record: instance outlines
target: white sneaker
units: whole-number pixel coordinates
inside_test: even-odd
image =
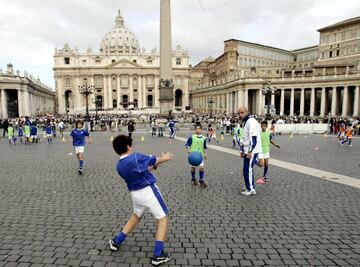
[[[255,189],[254,189],[250,191],[246,191],[248,190],[242,192],[242,195],[246,196],[255,195],[256,195],[256,193]]]

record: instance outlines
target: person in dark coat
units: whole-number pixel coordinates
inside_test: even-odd
[[[9,123],[7,119],[6,118],[3,124],[3,137],[5,137],[5,135],[7,132],[9,125]]]

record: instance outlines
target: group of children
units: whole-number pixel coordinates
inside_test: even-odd
[[[7,131],[8,141],[10,145],[12,144],[16,144],[16,143],[18,139],[21,144],[24,140],[25,145],[29,144],[30,143],[38,143],[39,141],[37,134],[38,130],[36,124],[25,123],[24,125],[19,125],[17,129],[14,128],[12,124],[9,124]],[[17,131],[17,137],[16,134],[16,129]]]

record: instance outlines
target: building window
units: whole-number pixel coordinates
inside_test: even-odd
[[[112,59],[112,63],[115,63],[115,59]]]
[[[136,61],[134,58],[133,63],[137,63],[137,59]]]
[[[117,99],[113,99],[113,108],[117,108]]]
[[[329,52],[329,57],[332,58],[332,51]]]
[[[102,61],[98,59],[94,61],[96,62],[94,63],[100,64],[101,62]]]
[[[85,64],[86,64],[87,61],[86,60],[82,60],[82,63]]]
[[[337,50],[336,52],[336,56],[339,56],[340,54],[340,50]]]
[[[64,64],[68,65],[69,63],[70,65],[70,58],[69,57],[65,57],[64,60]]]
[[[115,89],[113,89],[113,92],[116,93],[118,91]]]
[[[148,59],[147,62],[148,64],[152,64],[152,60],[150,59]]]
[[[181,65],[181,58],[176,58],[176,65]]]

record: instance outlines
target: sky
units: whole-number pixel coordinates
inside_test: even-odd
[[[54,87],[53,70],[53,57],[55,47],[60,48],[67,42],[71,47],[76,47],[81,51],[91,48],[95,51],[99,51],[102,38],[113,27],[115,18],[119,9],[125,20],[125,26],[135,33],[141,46],[148,51],[159,46],[160,10],[160,0],[4,0],[0,0],[0,68],[4,71],[7,64],[11,62],[16,70],[27,71],[48,85]],[[360,1],[354,0],[171,0],[172,7],[172,28],[173,48],[178,44],[189,51],[191,64],[195,65],[200,61],[210,56],[215,58],[221,55],[223,51],[223,41],[231,38],[264,44],[290,50],[318,44],[319,36],[317,29],[339,21],[360,15]]]

